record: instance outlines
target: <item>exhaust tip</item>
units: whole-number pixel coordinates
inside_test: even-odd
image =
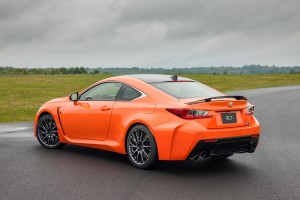
[[[205,158],[206,154],[206,151],[202,151],[199,155],[200,157]]]
[[[197,161],[201,158],[200,157],[199,155],[195,155],[193,158],[193,160]]]
[[[201,151],[200,154],[194,156],[190,158],[191,160],[198,161],[202,158],[206,158],[210,156],[206,156],[208,155],[206,151]]]
[[[255,147],[250,147],[249,152],[249,153],[253,153],[255,151]]]

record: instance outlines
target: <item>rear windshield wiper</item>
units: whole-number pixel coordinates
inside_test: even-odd
[[[198,103],[211,102],[211,100],[216,99],[220,99],[233,98],[237,100],[247,100],[247,98],[243,96],[215,96],[217,97],[212,97],[199,100],[186,103],[189,104],[194,104]]]

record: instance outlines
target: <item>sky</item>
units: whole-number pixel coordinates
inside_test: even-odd
[[[166,67],[233,66],[237,67],[245,65],[254,64],[284,66],[300,66],[300,0],[162,0],[20,0],[16,1],[8,0],[0,0],[0,66],[27,67],[70,67],[74,66],[95,67]]]

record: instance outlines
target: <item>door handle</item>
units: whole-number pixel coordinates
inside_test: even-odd
[[[100,108],[102,111],[106,111],[111,109],[112,108],[108,106],[104,106]]]

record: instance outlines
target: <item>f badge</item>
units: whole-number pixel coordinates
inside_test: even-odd
[[[233,118],[233,116],[226,116],[226,120],[231,121]]]
[[[229,102],[228,105],[228,107],[233,107],[234,103],[233,105],[233,102]]]

